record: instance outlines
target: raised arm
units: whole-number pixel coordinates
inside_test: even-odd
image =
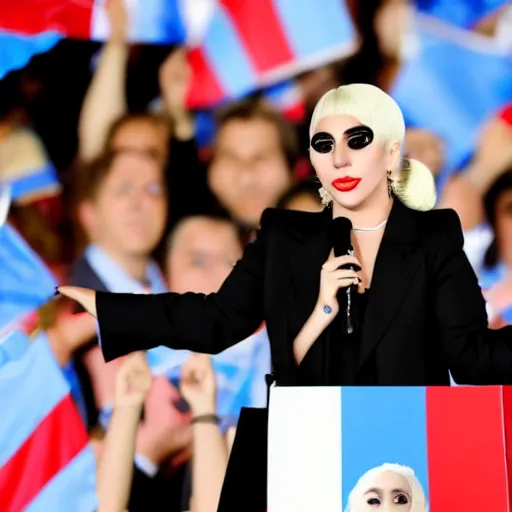
[[[108,131],[112,123],[126,112],[126,98],[125,94],[126,72],[129,50],[126,40],[127,34],[127,15],[124,0],[108,0],[107,5],[107,10],[111,31],[109,39],[102,49],[99,61],[85,97],[80,115],[78,130],[79,136],[79,156],[84,161],[89,161],[97,156],[101,151],[105,143]]]
[[[196,352],[214,354],[220,352],[253,334],[264,320],[264,271],[268,233],[270,223],[269,210],[263,214],[261,228],[255,241],[246,247],[243,257],[235,266],[218,293],[208,295],[188,293],[182,295],[174,293],[152,295],[120,294],[100,292],[73,287],[58,287],[61,293],[81,303],[83,307],[98,318],[101,343],[105,360],[109,361],[137,350],[146,350],[162,345],[177,349],[187,349]]]
[[[461,226],[458,216],[453,210],[445,210],[443,222],[445,232],[440,244],[436,260],[435,311],[441,334],[444,354],[453,377],[458,384],[484,385],[512,383],[512,325],[495,330],[489,329],[485,304],[477,278],[463,250],[463,238]]]
[[[103,452],[98,471],[98,493],[99,507],[98,512],[121,512],[125,510],[128,504],[132,479],[136,434],[145,398],[151,385],[152,380],[150,371],[143,353],[130,355],[119,369],[116,376],[116,394],[114,410],[107,434]]]

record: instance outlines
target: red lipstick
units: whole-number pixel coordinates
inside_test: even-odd
[[[360,182],[362,178],[355,178],[348,176],[344,176],[346,177],[336,179],[332,182],[332,186],[337,190],[343,192],[347,192],[352,190],[356,188]]]

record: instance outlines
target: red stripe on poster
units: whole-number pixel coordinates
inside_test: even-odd
[[[502,393],[501,387],[455,387],[451,388],[433,387],[427,389],[427,441],[428,445],[430,510],[437,512],[452,512],[456,511],[473,512],[508,512],[508,502],[503,422]]]
[[[231,19],[255,69],[261,74],[292,61],[294,57],[282,25],[273,4],[273,0],[261,0],[250,2],[241,2],[237,0],[221,0],[230,15]]]
[[[14,455],[0,470],[0,493],[2,505],[2,512],[17,512],[24,509],[37,495],[46,484],[74,458],[88,443],[87,433],[77,410],[70,396],[68,394],[37,427],[31,435]]]
[[[503,396],[503,416],[505,432],[506,459],[509,502],[509,509],[512,502],[512,386],[505,386],[502,388]]]

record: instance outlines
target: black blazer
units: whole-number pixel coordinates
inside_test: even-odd
[[[493,331],[488,329],[485,305],[477,279],[463,251],[463,237],[459,219],[453,210],[412,211],[395,199],[376,260],[369,299],[364,317],[357,380],[362,385],[449,385],[449,370],[459,384],[512,384],[512,326]],[[315,213],[269,209],[264,212],[257,240],[246,247],[243,258],[238,262],[218,293],[207,296],[189,293],[182,295],[170,293],[151,296],[97,293],[97,308],[104,357],[110,360],[130,352],[162,345],[206,353],[218,353],[252,334],[262,321],[266,321],[270,339],[274,372],[278,385],[300,385],[292,349],[293,341],[313,310],[319,291],[320,268],[331,250],[329,231],[332,214],[330,209]],[[321,336],[331,336],[332,330],[327,328]]]

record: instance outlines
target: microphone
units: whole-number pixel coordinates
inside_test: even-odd
[[[333,250],[336,257],[347,255],[353,256],[354,252],[351,240],[352,223],[348,218],[338,217],[332,220],[332,228],[331,233]],[[344,321],[346,334],[353,334],[355,327],[355,320],[353,308],[353,294],[357,293],[356,285],[351,285],[339,290],[337,296],[341,311],[341,304],[345,303],[346,305]],[[345,264],[340,269],[359,270],[357,266],[353,264]]]

